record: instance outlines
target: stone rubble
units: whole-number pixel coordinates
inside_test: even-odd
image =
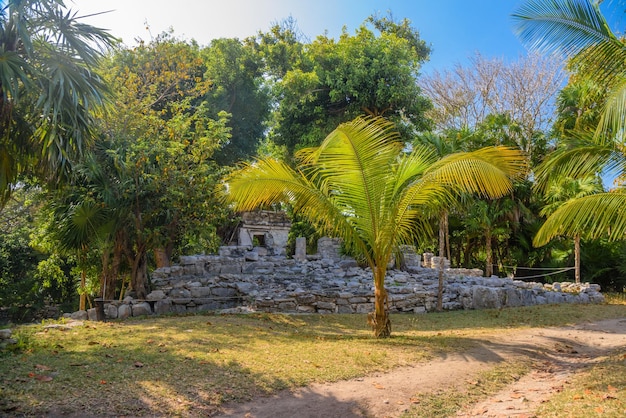
[[[12,330],[7,328],[3,329],[0,329],[0,351],[5,349],[10,346],[18,343],[17,339],[12,338]]]
[[[230,313],[251,312],[314,313],[322,314],[343,313],[368,313],[374,309],[374,292],[372,275],[370,268],[361,268],[354,259],[340,255],[338,239],[322,238],[318,244],[318,254],[288,258],[283,255],[273,255],[263,247],[235,246],[221,247],[218,255],[181,256],[179,265],[157,269],[151,275],[153,291],[142,302],[128,297],[121,301],[112,301],[104,304],[104,317],[110,319],[168,313],[187,314],[205,311],[216,311]],[[599,285],[566,283],[544,284],[497,277],[484,278],[480,269],[451,269],[445,259],[445,282],[443,301],[443,310],[480,309],[563,303],[600,303],[604,301]],[[424,264],[411,246],[402,247],[398,268],[392,260],[386,278],[386,286],[389,296],[389,308],[391,312],[423,313],[436,310],[438,276],[439,258],[425,253]],[[96,308],[67,315],[76,320],[96,320]]]

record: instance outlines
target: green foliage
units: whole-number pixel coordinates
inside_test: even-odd
[[[215,159],[218,164],[224,166],[251,158],[254,154],[265,133],[265,122],[269,116],[270,97],[266,86],[263,81],[263,68],[261,58],[250,44],[243,43],[236,39],[217,39],[212,41],[209,47],[202,50],[202,56],[206,69],[205,78],[211,82],[206,97],[207,106],[211,117],[217,119],[221,111],[227,112],[230,116],[227,125],[230,130],[230,137],[215,155]]]
[[[36,234],[42,233],[41,219],[42,207],[40,189],[25,186],[15,191],[0,215],[0,307],[10,308],[14,320],[22,321],[30,318],[46,301],[59,305],[68,310],[76,298],[76,283],[72,281],[69,270],[73,264],[71,260],[56,253],[49,247],[33,239]]]
[[[345,31],[337,41],[323,34],[308,44],[300,43],[292,26],[273,28],[271,33],[260,35],[259,48],[263,53],[269,73],[276,75],[273,89],[277,105],[268,137],[278,145],[284,145],[291,151],[309,146],[317,146],[329,131],[339,124],[350,120],[360,115],[384,116],[396,122],[406,142],[410,134],[428,125],[423,113],[429,106],[429,102],[421,95],[416,83],[416,78],[421,64],[427,59],[429,50],[407,20],[397,23],[389,19],[370,18],[352,36]],[[379,34],[368,28],[367,23],[372,24]],[[281,57],[276,64],[277,55]]]
[[[105,87],[95,70],[102,48],[111,45],[112,38],[106,31],[81,23],[75,12],[67,8],[62,0],[8,0],[0,10],[0,203],[6,200],[11,188],[15,187],[18,176],[24,173],[38,174],[43,180],[57,181],[68,174],[70,166],[85,150],[92,140],[93,124],[92,111],[102,105],[105,99]]]
[[[404,153],[400,137],[393,124],[382,118],[358,118],[349,123],[342,124],[329,134],[319,147],[303,149],[298,153],[299,163],[296,171],[280,160],[267,158],[245,166],[226,177],[226,199],[235,204],[238,210],[247,211],[266,205],[286,203],[292,206],[295,212],[319,230],[342,238],[347,251],[363,259],[373,272],[376,299],[374,316],[369,319],[377,337],[388,337],[390,332],[386,308],[385,276],[388,263],[398,246],[428,235],[428,218],[451,200],[455,193],[478,193],[487,197],[501,196],[512,189],[511,177],[519,176],[525,167],[525,162],[520,153],[512,149],[501,147],[491,147],[468,153],[456,153],[440,159],[430,150],[424,147],[415,147],[411,153]]]

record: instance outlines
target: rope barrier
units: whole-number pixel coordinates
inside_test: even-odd
[[[523,276],[519,279],[530,279],[546,277],[557,274],[563,273],[571,270],[575,270],[575,267],[555,268],[534,268],[530,267],[508,266],[496,266],[499,267],[506,268],[510,268],[515,271],[519,269],[522,270],[547,270],[552,272],[541,274],[530,276]],[[492,267],[496,267],[494,264]],[[513,278],[515,275],[513,272]]]

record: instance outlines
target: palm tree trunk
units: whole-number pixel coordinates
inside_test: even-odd
[[[86,296],[85,292],[86,278],[86,272],[84,267],[81,272],[81,289],[79,306],[79,310],[85,310],[86,308]]]
[[[576,234],[574,239],[575,245],[575,283],[579,284],[581,281],[580,266],[581,268],[581,238],[580,234]]]
[[[447,213],[445,210],[441,215],[439,225],[439,263],[438,282],[437,305],[437,310],[442,312],[443,308],[443,295],[444,279],[443,275],[444,265],[444,259],[446,239]]]
[[[384,284],[386,272],[385,267],[380,267],[376,266],[373,270],[375,289],[375,311],[369,314],[368,315],[368,324],[371,326],[376,338],[386,338],[391,336],[391,324],[388,312],[388,296]]]
[[[493,274],[493,262],[492,239],[492,233],[490,227],[485,231],[486,237],[486,277],[491,277]]]

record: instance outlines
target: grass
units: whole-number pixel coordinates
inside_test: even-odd
[[[579,417],[626,417],[626,351],[620,351],[604,358],[600,362],[584,372],[579,374],[559,393],[553,397],[538,410],[538,416],[545,417],[561,417],[566,410],[568,416]]]
[[[51,325],[63,326],[63,321],[15,327],[13,336],[19,340],[17,349],[0,355],[0,415],[41,415],[46,413],[60,415],[81,411],[91,415],[209,415],[226,401],[245,401],[256,396],[317,382],[327,382],[356,377],[426,360],[437,353],[463,350],[472,346],[476,336],[482,333],[504,332],[522,327],[558,326],[589,320],[626,316],[626,306],[614,304],[599,305],[561,305],[478,311],[460,311],[422,315],[396,315],[392,316],[393,338],[381,340],[372,339],[364,315],[293,315],[271,314],[154,317],[116,322],[88,322],[73,328],[45,328]]]
[[[422,395],[417,399],[419,406],[412,407],[409,411],[402,415],[402,418],[426,418],[455,416],[456,412],[467,406],[475,403],[487,397],[496,393],[508,385],[516,381],[531,370],[531,364],[520,362],[514,362],[499,365],[479,374],[475,380],[464,385],[462,390],[443,390],[433,393]]]

